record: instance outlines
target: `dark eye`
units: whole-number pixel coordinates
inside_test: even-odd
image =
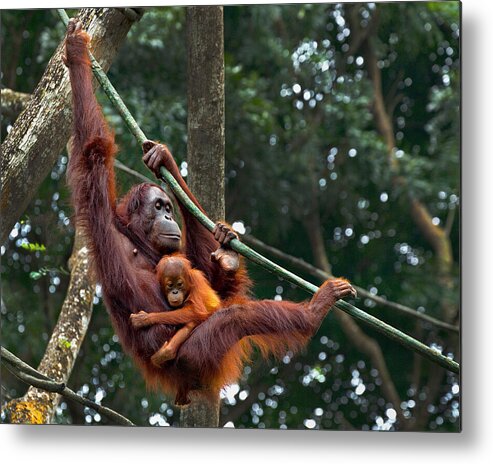
[[[166,204],[165,207],[166,212],[171,213],[172,211],[172,206],[170,204]]]
[[[156,200],[155,207],[157,210],[161,210],[163,205],[161,201],[159,199],[157,202]]]

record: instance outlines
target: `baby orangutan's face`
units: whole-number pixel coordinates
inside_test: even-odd
[[[180,275],[176,276],[167,276],[165,279],[165,288],[166,298],[170,306],[174,308],[177,308],[183,305],[189,292],[188,286],[186,280]]]
[[[184,304],[189,295],[191,285],[190,284],[190,278],[191,268],[189,262],[185,259],[171,256],[163,258],[157,266],[158,277],[160,281],[162,291],[165,296],[168,303],[172,308],[179,308]]]

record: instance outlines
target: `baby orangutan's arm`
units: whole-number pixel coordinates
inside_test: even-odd
[[[201,323],[205,318],[203,313],[196,311],[193,305],[185,305],[183,308],[171,311],[154,312],[148,313],[144,311],[140,311],[139,313],[130,315],[130,321],[133,327],[137,329],[143,328],[155,324],[162,324],[173,325],[193,323]]]

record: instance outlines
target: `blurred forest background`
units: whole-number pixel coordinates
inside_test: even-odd
[[[352,282],[370,292],[456,326],[460,309],[459,281],[460,95],[459,2],[452,2],[224,6],[226,119],[226,219],[265,243]],[[254,428],[459,431],[460,427],[459,378],[368,328],[331,312],[303,354],[267,363],[256,357],[245,369],[241,383],[225,389],[220,425]],[[69,280],[67,261],[71,253],[74,233],[65,175],[67,156],[64,152],[1,248],[2,295],[1,344],[33,367],[39,364],[65,298]],[[187,113],[185,11],[183,7],[148,8],[141,20],[133,26],[108,75],[148,137],[167,143],[186,175]],[[177,425],[178,413],[166,396],[147,392],[143,380],[117,342],[98,292],[92,318],[69,383],[70,388],[125,415],[138,425]],[[2,88],[31,94],[66,30],[53,10],[1,11]],[[460,362],[459,333],[360,297],[354,304]],[[102,93],[100,97],[106,115],[116,132],[121,163],[150,177],[141,161],[141,150]],[[249,263],[256,297],[300,301],[310,296]],[[57,423],[108,424],[101,415],[62,399],[56,414]],[[25,394],[26,386],[2,369],[2,403]],[[273,258],[314,283],[321,282],[294,263]],[[117,170],[122,192],[138,181],[133,175]],[[15,120],[16,114],[2,111],[2,140]]]

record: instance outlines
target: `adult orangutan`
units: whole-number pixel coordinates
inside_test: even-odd
[[[283,353],[286,348],[297,350],[313,335],[330,308],[337,300],[354,293],[354,289],[344,279],[332,279],[325,282],[309,303],[264,300],[255,302],[248,295],[250,281],[237,255],[228,248],[229,241],[236,236],[226,225],[217,225],[214,234],[206,230],[180,203],[183,225],[181,232],[175,220],[173,206],[168,196],[159,186],[148,183],[135,186],[117,203],[113,159],[117,150],[113,135],[106,125],[92,88],[90,63],[88,55],[89,38],[78,22],[71,20],[68,26],[64,61],[69,69],[72,90],[74,122],[72,152],[67,174],[78,227],[85,231],[98,278],[102,286],[105,304],[116,332],[124,348],[136,361],[149,385],[162,387],[167,392],[185,398],[191,388],[202,388],[216,395],[221,387],[238,379],[242,364],[248,355],[250,341],[254,341],[264,353]],[[143,308],[148,312],[171,311],[170,307],[163,295],[154,270],[162,256],[181,251],[196,269],[201,270],[221,299],[221,308],[194,330],[180,348],[175,359],[156,367],[150,359],[177,332],[174,326],[160,324],[138,329],[132,326],[129,316]],[[144,145],[144,162],[157,176],[162,165],[169,170],[195,204],[200,206],[187,187],[172,156],[166,146],[147,141]]]

